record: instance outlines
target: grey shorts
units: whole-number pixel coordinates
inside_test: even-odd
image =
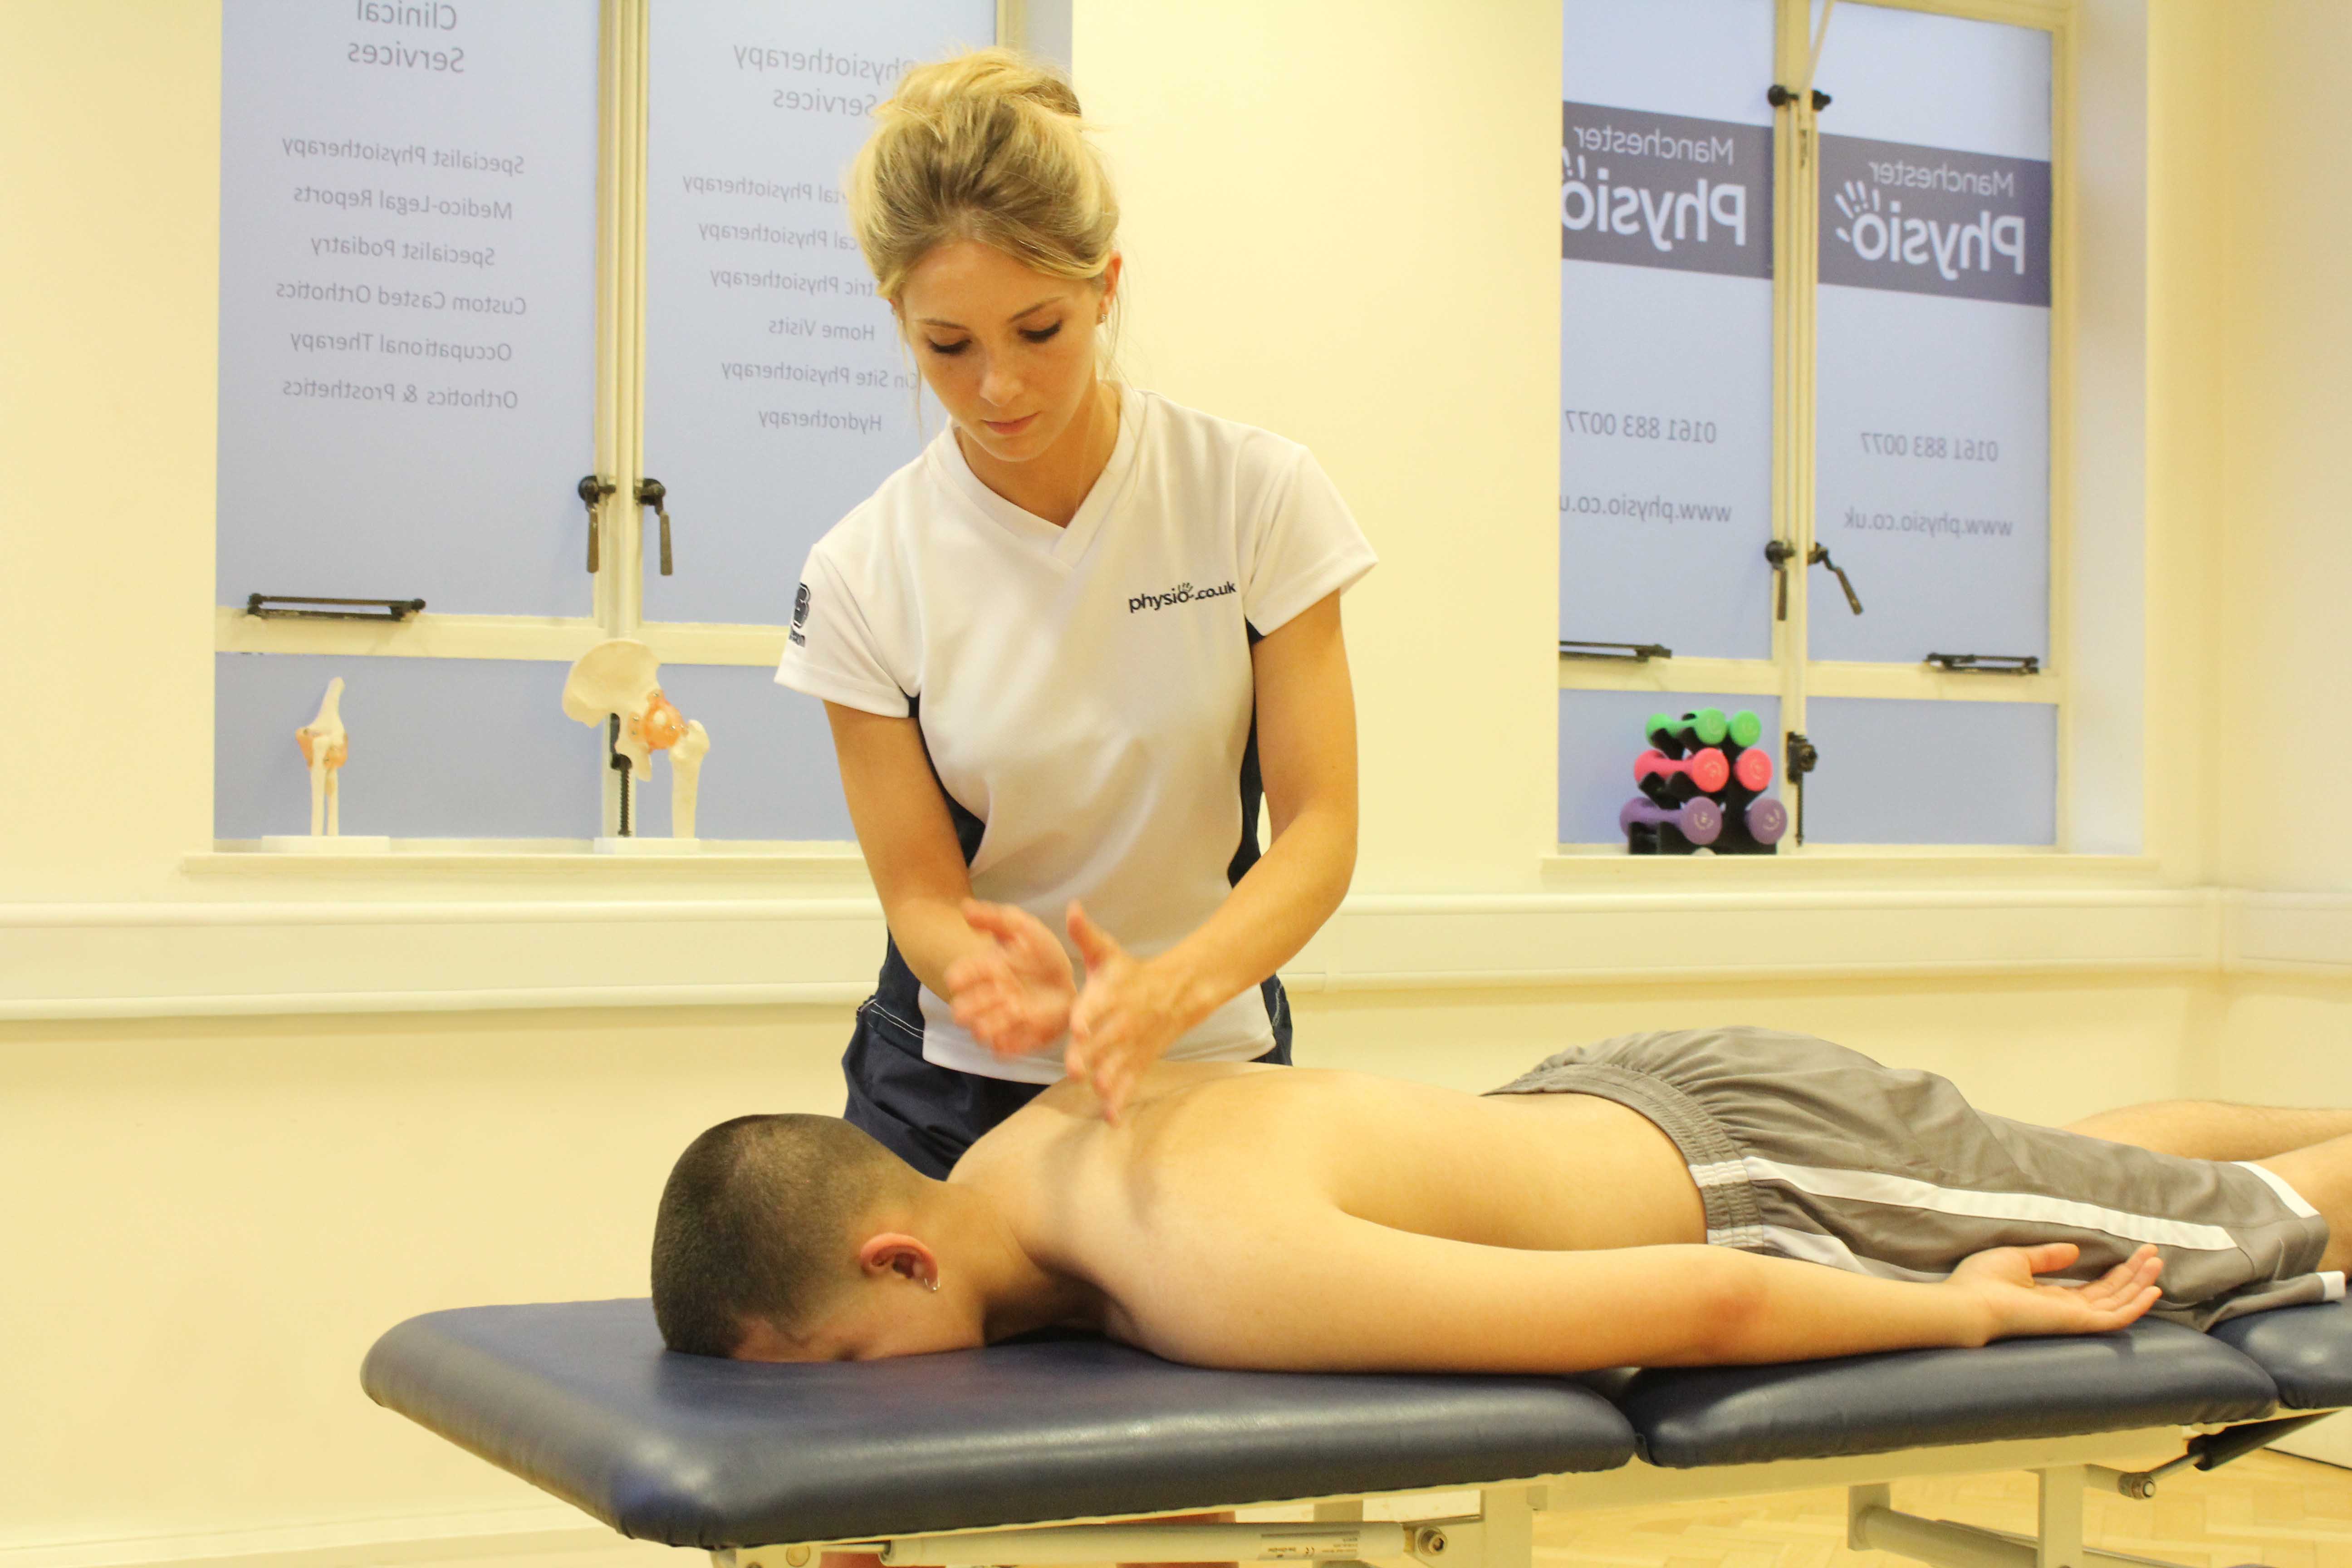
[[[2279,1177],[2256,1166],[2182,1158],[1987,1114],[1972,1109],[1947,1079],[1888,1067],[1820,1039],[1745,1026],[1632,1035],[1559,1053],[1495,1093],[1582,1092],[1622,1103],[1656,1123],[1678,1146],[1704,1198],[1708,1242],[1902,1279],[1939,1279],[1968,1255],[1995,1246],[2074,1241],[2083,1255],[2061,1278],[2091,1279],[2152,1241],[2163,1256],[2162,1299],[2151,1314],[2201,1329],[2249,1311],[2341,1298],[2344,1275],[2315,1272],[2329,1237],[2326,1221]]]

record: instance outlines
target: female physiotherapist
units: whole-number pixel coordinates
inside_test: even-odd
[[[1066,1072],[1088,1079],[1113,1121],[1139,1073],[1157,1059],[1288,1061],[1289,1016],[1275,973],[1336,909],[1352,873],[1357,826],[1354,715],[1338,599],[1375,558],[1329,479],[1299,445],[1106,379],[1100,342],[1120,280],[1115,197],[1067,84],[1008,51],[986,49],[908,72],[852,169],[847,209],[867,264],[950,426],[817,542],[806,564],[778,681],[825,700],[847,805],[888,921],[887,955],[845,1058],[849,1119],[927,1173],[942,1177],[971,1142]],[[1255,823],[1262,788],[1274,837],[1261,857]]]

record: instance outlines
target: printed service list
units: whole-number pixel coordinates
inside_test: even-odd
[[[657,6],[651,38],[652,98],[648,152],[646,468],[667,486],[675,523],[676,575],[646,577],[648,618],[756,625],[785,622],[807,549],[945,423],[935,403],[918,415],[916,375],[847,226],[842,182],[882,102],[908,66],[992,39],[994,7],[985,0],[883,0],[852,8],[795,0]]]
[[[581,615],[589,604],[583,512],[571,488],[593,465],[597,18],[593,4],[467,0],[456,4],[229,0],[224,17],[219,594],[228,603],[250,594],[425,599],[435,612]]]

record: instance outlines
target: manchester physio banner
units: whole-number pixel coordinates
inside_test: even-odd
[[[583,510],[572,487],[593,466],[598,17],[589,0],[465,0],[465,4],[226,0],[223,32],[217,593],[221,603],[241,603],[248,594],[425,599],[433,612],[581,616],[590,609]]]
[[[1560,637],[1666,644],[1679,655],[1765,658],[1770,649],[1770,571],[1761,553],[1770,531],[1772,163],[1769,105],[1773,16],[1771,0],[1570,0],[1565,10],[1561,186]]]
[[[1857,618],[1817,574],[1810,639],[1814,658],[1916,663],[1930,652],[2049,656],[2051,238],[2052,213],[2050,35],[2032,29],[1853,5],[1835,12],[1819,79],[1836,100],[1822,115],[1817,376],[1817,538],[1849,573],[1868,611]]]
[[[786,622],[804,557],[814,541],[919,449],[916,374],[847,226],[842,183],[872,125],[871,113],[910,65],[993,40],[992,0],[866,0],[853,7],[818,0],[696,0],[653,9],[647,194],[645,467],[667,488],[675,523],[676,575],[660,578],[648,553],[645,609],[647,618],[762,625]],[[929,432],[944,427],[936,403],[926,403]]]

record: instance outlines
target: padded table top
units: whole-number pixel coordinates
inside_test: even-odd
[[[2338,1301],[2253,1313],[2221,1323],[2211,1331],[2211,1336],[2262,1366],[2278,1387],[2282,1405],[2291,1412],[2352,1405],[2352,1302]]]
[[[646,1300],[457,1309],[415,1318],[385,1333],[366,1357],[362,1384],[374,1399],[635,1537],[697,1548],[845,1539],[1189,1509],[1343,1493],[1435,1488],[1619,1467],[1635,1451],[1633,1428],[1603,1398],[1570,1382],[1538,1377],[1316,1375],[1218,1372],[1177,1365],[1105,1341],[1072,1338],[878,1363],[761,1366],[665,1352]]]
[[[1643,1456],[1654,1465],[1685,1468],[1881,1453],[1913,1447],[2056,1436],[2178,1424],[2238,1422],[2267,1415],[2277,1402],[2276,1387],[2262,1367],[2205,1334],[2174,1324],[2146,1320],[2119,1333],[2006,1341],[1976,1349],[1922,1350],[1758,1367],[1646,1370],[1634,1374],[1615,1397],[1642,1436]]]
[[[1231,1506],[1309,1497],[1434,1489],[1618,1468],[1639,1449],[1651,1463],[1682,1468],[2199,1424],[2352,1404],[2352,1305],[2310,1306],[2252,1315],[2206,1334],[2151,1321],[2118,1333],[1759,1367],[1622,1372],[1586,1379],[1234,1373],[1184,1367],[1101,1340],[1071,1336],[882,1363],[761,1365],[671,1354],[663,1349],[646,1300],[457,1309],[415,1318],[386,1333],[367,1356],[362,1382],[374,1399],[635,1537],[695,1548],[843,1540]]]

